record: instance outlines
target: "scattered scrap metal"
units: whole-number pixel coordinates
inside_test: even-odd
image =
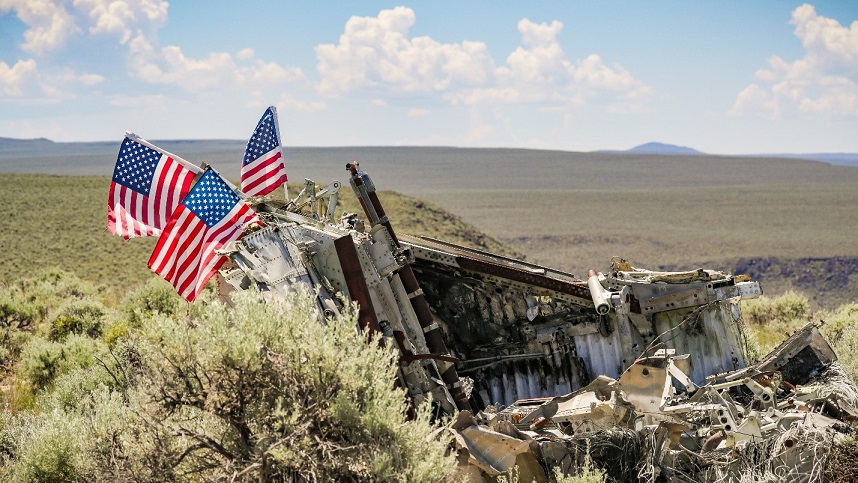
[[[415,405],[429,400],[441,414],[457,415],[451,428],[464,473],[473,481],[490,480],[517,471],[519,481],[550,481],[553,466],[570,475],[588,458],[614,481],[759,481],[771,478],[818,481],[832,442],[851,434],[858,421],[858,391],[837,369],[836,356],[815,325],[807,324],[757,364],[748,365],[746,341],[738,300],[761,295],[760,283],[718,271],[656,272],[635,268],[626,260],[614,257],[607,275],[590,271],[586,281],[564,272],[428,238],[396,235],[369,178],[356,163],[347,164],[351,187],[364,209],[365,220],[350,212],[334,218],[340,186],[338,181],[321,190],[310,179],[296,200],[250,199],[266,225],[222,250],[232,261],[220,270],[219,291],[228,302],[230,291],[255,286],[276,296],[299,284],[315,293],[322,318],[336,320],[345,302],[357,302],[359,325],[399,351],[398,381]]]

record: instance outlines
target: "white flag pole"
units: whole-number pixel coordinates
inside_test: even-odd
[[[273,120],[278,141],[278,148],[280,151],[281,156],[281,160],[285,168],[285,156],[283,152],[283,140],[280,133],[279,123],[276,106],[273,105],[268,108],[272,110]],[[289,197],[287,185],[287,181],[283,183],[284,197],[286,202],[289,202]]]
[[[148,141],[142,138],[130,131],[125,131],[125,137],[134,141],[158,152],[168,156],[189,170],[195,173],[199,173],[204,170],[190,162],[189,162],[178,156],[164,150],[154,145]]]

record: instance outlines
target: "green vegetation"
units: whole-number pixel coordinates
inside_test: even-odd
[[[0,368],[6,412],[0,416],[0,481],[130,481],[231,479],[244,481],[299,473],[330,478],[436,480],[452,477],[452,462],[427,435],[432,428],[424,409],[416,421],[405,423],[400,393],[391,386],[391,354],[355,342],[352,320],[320,326],[305,301],[293,299],[288,307],[261,304],[250,296],[228,313],[215,304],[186,304],[145,267],[154,239],[120,240],[105,231],[108,177],[1,174],[0,179],[0,275]],[[646,177],[646,165],[582,165],[601,182],[592,185],[556,177],[544,186],[522,168],[505,172],[502,189],[440,185],[431,175],[421,175],[422,185],[399,178],[382,185],[411,191],[438,205],[383,190],[379,195],[397,232],[429,236],[514,256],[519,249],[533,260],[576,272],[606,264],[611,255],[623,255],[646,268],[705,266],[730,270],[738,257],[858,256],[848,225],[858,198],[853,174],[838,169],[802,187],[789,182],[790,172],[780,172],[754,186],[725,175],[700,181],[685,173],[669,183]],[[823,329],[852,379],[858,377],[858,302],[834,307],[831,300],[855,300],[858,284],[854,270],[823,282],[826,295],[840,290],[846,295],[822,301],[792,290],[814,263],[827,270],[822,258],[763,282],[768,293],[785,293],[742,303],[758,353],[765,353],[807,320],[826,320]],[[346,188],[339,212],[360,210]],[[602,481],[598,470],[587,471],[566,481]],[[498,168],[476,163],[465,170],[496,174]],[[624,170],[637,175],[640,186],[615,176]],[[726,160],[714,173],[740,169]],[[563,167],[559,161],[546,167],[547,172]]]
[[[858,380],[858,303],[845,304],[833,310],[811,311],[809,300],[804,295],[793,292],[788,292],[776,297],[763,296],[759,298],[742,301],[742,315],[751,330],[751,345],[757,355],[764,355],[772,350],[785,338],[810,321],[824,321],[821,331],[828,340],[838,357],[840,363],[853,380]]]
[[[20,279],[53,267],[62,267],[99,286],[102,302],[114,302],[122,299],[126,293],[157,277],[150,272],[146,265],[155,243],[154,237],[125,241],[106,231],[106,202],[110,181],[107,177],[56,176],[21,174],[0,174],[0,246],[4,246],[4,255],[0,261],[0,284],[13,285]],[[522,256],[509,247],[482,233],[461,219],[429,203],[392,192],[386,191],[378,193],[397,229],[403,233],[426,235],[481,249],[508,255]],[[344,192],[342,205],[336,212],[348,211],[362,213],[354,197]],[[156,306],[162,298],[155,297]]]
[[[176,314],[178,296],[170,296],[151,283],[111,308],[99,303],[97,289],[67,273],[53,272],[11,287],[0,287],[0,294],[16,320],[29,317],[30,323],[16,329],[25,335],[19,358],[5,367],[5,412],[0,415],[0,480],[19,482],[117,481],[281,481],[297,475],[312,481],[445,481],[453,479],[457,461],[447,453],[447,441],[430,436],[435,428],[428,405],[418,408],[416,418],[407,421],[404,391],[395,387],[395,353],[370,342],[356,330],[355,312],[348,311],[342,319],[321,323],[312,297],[297,293],[283,301],[267,302],[256,292],[237,293],[235,310],[226,310],[205,291],[203,303],[191,307],[187,314]],[[108,332],[93,328],[126,327],[107,344]]]
[[[458,216],[446,211],[431,203],[390,191],[379,191],[378,196],[396,232],[430,237],[510,257],[524,258],[524,254],[478,230]],[[347,194],[341,198],[339,210],[356,213],[361,217],[365,216],[356,198]]]
[[[691,269],[701,267],[754,274],[770,295],[796,289],[808,296],[812,307],[831,308],[858,299],[858,246],[853,239],[855,221],[851,211],[858,203],[858,169],[805,161],[676,156],[669,157],[503,150],[358,148],[296,149],[287,152],[291,173],[308,174],[318,180],[347,179],[342,160],[360,159],[380,189],[391,188],[410,196],[383,190],[379,195],[397,232],[426,235],[506,254],[524,253],[528,260],[581,275],[589,269],[605,270],[612,256],[619,255],[644,268]],[[123,293],[153,277],[145,265],[155,241],[151,239],[121,240],[106,233],[106,202],[109,180],[106,176],[61,176],[26,174],[0,174],[0,243],[6,250],[0,264],[0,281],[9,284],[47,267],[62,267],[107,288],[107,299],[120,300]],[[347,184],[341,189],[341,211],[361,212]],[[767,270],[748,264],[747,259],[767,258]],[[209,159],[224,165],[224,155],[205,152]],[[56,158],[43,169],[58,169],[65,164]],[[829,263],[833,256],[842,258],[840,265]]]

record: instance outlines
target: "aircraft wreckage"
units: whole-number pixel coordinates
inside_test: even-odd
[[[221,250],[231,260],[220,271],[218,293],[228,302],[229,292],[255,286],[275,297],[298,285],[315,292],[321,316],[336,319],[344,302],[357,302],[359,327],[376,334],[399,353],[398,381],[415,405],[429,399],[441,414],[458,415],[451,428],[463,471],[473,482],[518,472],[519,481],[551,481],[554,466],[571,475],[589,457],[615,481],[757,481],[770,477],[799,481],[819,479],[822,449],[851,432],[858,415],[853,405],[858,392],[837,368],[835,355],[814,324],[805,326],[759,363],[749,365],[739,300],[761,295],[760,283],[719,271],[657,272],[635,268],[626,260],[614,258],[607,273],[590,272],[585,281],[567,273],[433,239],[396,234],[381,204],[370,177],[355,162],[347,165],[351,186],[365,213],[333,217],[341,185],[337,181],[320,190],[311,179],[295,200],[248,199],[265,224]]]

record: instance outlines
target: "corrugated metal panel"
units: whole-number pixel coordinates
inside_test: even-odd
[[[477,384],[492,400],[487,402],[508,405],[519,399],[553,396],[566,394],[582,387],[600,375],[617,378],[632,361],[624,360],[623,342],[618,329],[607,336],[597,333],[580,335],[573,338],[574,345],[566,346],[559,368],[550,353],[543,359],[503,363],[495,368],[493,373],[482,373]],[[684,309],[660,313],[655,316],[655,326],[666,348],[675,349],[677,354],[690,354],[692,370],[690,377],[696,384],[703,384],[707,376],[745,366],[742,349],[739,314],[736,304],[728,300],[703,307],[694,320],[685,320],[695,309]],[[642,351],[646,345],[636,330],[632,330],[633,344]]]
[[[570,346],[568,350],[561,360],[561,367],[556,367],[550,357],[544,360],[517,361],[499,364],[488,371],[475,375],[475,390],[477,394],[484,394],[492,399],[485,404],[498,403],[505,406],[511,404],[517,400],[542,397],[551,397],[561,394],[566,394],[584,385],[578,375],[579,369],[579,361]]]
[[[683,324],[683,320],[692,313],[694,309],[685,309],[660,313],[655,315],[655,325],[659,333],[667,332],[662,337],[666,347],[676,349],[677,354],[691,354],[690,358],[692,371],[689,375],[696,384],[705,383],[706,376],[736,369],[745,366],[744,354],[742,348],[740,322],[739,318],[734,316],[734,303],[723,301],[707,306],[701,310],[696,320],[689,320]]]

